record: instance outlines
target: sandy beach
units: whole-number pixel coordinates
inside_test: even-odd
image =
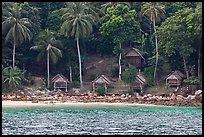
[[[119,103],[115,103],[101,102],[86,102],[88,103],[80,102],[71,101],[67,102],[63,102],[63,103],[59,101],[40,101],[37,103],[32,103],[32,101],[12,101],[6,100],[8,101],[2,101],[2,108],[9,108],[26,107],[90,107],[107,106],[122,106],[120,107],[127,106],[163,106],[165,105],[160,105],[146,104],[130,103],[123,102]]]

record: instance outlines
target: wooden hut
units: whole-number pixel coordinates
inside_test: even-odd
[[[130,88],[134,90],[133,91],[138,93],[142,93],[145,85],[146,83],[146,81],[143,75],[142,74],[138,74],[136,77],[136,78],[135,82],[134,82],[130,84]]]
[[[176,87],[176,88],[180,86],[182,82],[186,77],[184,74],[179,71],[175,71],[171,72],[167,77],[166,80],[166,88],[175,87]]]
[[[132,48],[128,50],[125,55],[128,63],[132,65],[137,66],[135,67],[142,69],[140,68],[144,68],[145,64],[145,59],[142,55],[139,50],[135,48]]]
[[[96,78],[96,79],[92,81],[92,87],[94,92],[95,90],[98,86],[104,86],[105,88],[105,92],[107,92],[108,85],[112,82],[106,77],[107,76],[101,75]]]
[[[67,78],[60,74],[57,74],[57,75],[53,77],[51,81],[53,85],[54,89],[54,91],[57,89],[66,89],[67,92],[69,81]]]

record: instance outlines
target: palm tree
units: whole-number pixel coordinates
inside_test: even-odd
[[[157,37],[156,30],[155,25],[156,27],[156,22],[159,22],[161,18],[162,17],[163,17],[165,12],[164,9],[164,5],[163,5],[158,2],[144,2],[144,3],[141,10],[142,15],[144,15],[148,16],[151,22],[153,22],[153,26],[155,38],[155,42],[156,54],[156,60],[154,74],[154,85],[156,82],[156,73],[158,62],[158,52]]]
[[[79,62],[80,83],[80,88],[82,91],[83,87],[82,75],[81,64],[81,57],[80,52],[79,39],[85,37],[90,36],[88,35],[92,33],[93,27],[92,25],[96,23],[95,18],[89,11],[90,11],[88,6],[83,2],[71,2],[67,3],[67,10],[66,12],[62,17],[62,19],[66,20],[63,23],[61,27],[61,32],[67,37],[74,37],[76,41],[77,45],[78,56]]]
[[[10,8],[6,9],[3,10],[4,14],[3,12],[2,18],[3,16],[2,27],[2,32],[6,34],[5,40],[6,44],[8,41],[12,41],[13,43],[13,68],[15,65],[15,49],[17,45],[18,44],[22,44],[23,42],[24,41],[28,39],[29,40],[31,40],[31,36],[32,34],[28,27],[32,26],[31,25],[31,21],[27,18],[22,18],[21,15],[21,10],[20,6],[16,3],[14,3]]]
[[[40,52],[37,57],[38,62],[43,56],[44,55],[47,53],[47,88],[51,87],[50,86],[50,79],[49,66],[50,58],[53,63],[56,63],[59,57],[63,57],[62,56],[61,50],[57,47],[60,47],[61,46],[61,42],[57,40],[56,39],[53,32],[47,29],[44,30],[44,31],[39,34],[39,39],[38,37],[39,41],[35,44],[37,45],[31,47],[30,49],[38,51],[40,51]]]
[[[24,77],[25,71],[21,70],[15,66],[16,67],[7,67],[3,69],[2,70],[2,85],[3,83],[7,85],[4,86],[8,86],[7,89],[13,90],[20,85],[23,80],[25,80],[25,75]]]

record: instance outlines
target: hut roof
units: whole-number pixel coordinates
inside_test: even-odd
[[[138,74],[136,77],[136,80],[140,82],[140,83],[144,85],[146,82],[146,80],[142,74]]]
[[[178,75],[182,78],[186,78],[186,76],[181,72],[177,70],[173,72],[174,75]]]
[[[67,78],[60,74],[58,74],[52,78],[52,82],[68,82],[69,84],[69,80]]]
[[[126,53],[125,56],[136,56],[134,57],[138,56],[143,57],[141,58],[145,59],[142,55],[139,50],[135,48],[133,48],[129,49]]]
[[[186,76],[181,72],[177,70],[178,71],[174,71],[170,73],[167,77],[167,79],[179,79],[180,80],[186,78]]]
[[[91,81],[94,83],[105,83],[109,85],[111,82],[106,76],[102,75],[98,76],[95,80]]]

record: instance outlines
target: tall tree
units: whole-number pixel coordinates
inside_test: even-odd
[[[118,4],[107,9],[107,11],[104,17],[102,18],[103,20],[102,26],[100,28],[101,35],[104,37],[109,37],[115,45],[114,49],[114,53],[118,55],[119,59],[118,61],[119,71],[119,80],[122,80],[121,76],[122,72],[121,66],[122,52],[122,43],[129,40],[131,41],[135,41],[139,39],[140,35],[140,25],[137,19],[135,10],[131,10],[126,6],[122,4]]]
[[[6,34],[5,41],[6,43],[10,41],[13,42],[13,68],[15,65],[15,49],[18,44],[20,44],[19,45],[23,43],[23,41],[28,40],[26,39],[31,40],[32,34],[30,30],[29,31],[29,27],[31,27],[31,21],[27,18],[22,18],[21,15],[21,8],[18,3],[13,3],[11,6],[4,10],[3,16],[2,29],[3,34]]]
[[[158,2],[144,2],[144,3],[141,10],[142,15],[144,15],[148,16],[150,20],[153,24],[154,34],[155,38],[155,42],[156,56],[156,61],[154,73],[154,84],[156,84],[156,74],[158,62],[158,48],[157,39],[156,26],[156,22],[159,22],[162,16],[164,16],[165,11],[164,10],[164,5],[163,5]]]
[[[178,53],[183,60],[183,64],[184,70],[186,72],[187,80],[189,77],[189,72],[188,68],[189,58],[196,49],[197,48],[195,44],[198,44],[198,41],[202,41],[201,22],[202,15],[201,11],[196,10],[195,12],[192,8],[185,8],[175,13],[175,15],[171,16],[164,21],[160,27],[158,27],[159,45],[166,55],[170,56],[174,56]]]
[[[90,35],[93,29],[93,24],[95,24],[96,23],[95,18],[90,12],[89,7],[83,2],[71,2],[67,3],[67,10],[65,14],[62,17],[62,19],[66,20],[63,23],[61,27],[61,31],[65,36],[66,37],[74,37],[76,41],[77,49],[78,53],[79,65],[80,83],[80,88],[82,91],[83,87],[82,73],[81,60],[81,56],[80,52],[79,39]]]
[[[54,32],[51,31],[47,29],[44,30],[44,31],[39,34],[38,41],[35,46],[32,46],[31,49],[33,50],[40,51],[40,52],[37,57],[38,62],[47,52],[47,88],[51,87],[50,86],[50,64],[49,66],[50,60],[49,62],[50,58],[52,62],[55,63],[57,62],[60,57],[62,57],[61,49],[57,48],[61,46],[61,42],[57,40],[56,39],[54,35]]]

